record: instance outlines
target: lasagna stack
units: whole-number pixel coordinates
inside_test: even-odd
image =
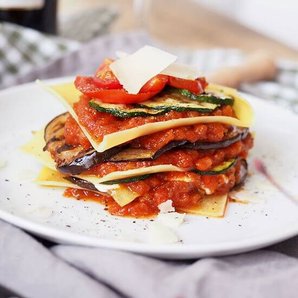
[[[114,62],[110,61],[101,66],[95,77],[77,77],[75,83],[67,83],[48,87],[67,108],[67,112],[56,117],[48,123],[45,129],[35,134],[34,139],[25,147],[40,158],[45,165],[36,182],[42,185],[66,187],[64,195],[84,199],[92,198],[105,205],[110,214],[121,216],[144,217],[153,216],[159,212],[158,205],[170,199],[176,211],[211,216],[223,216],[230,191],[243,184],[247,174],[247,155],[253,144],[253,139],[249,131],[252,120],[252,110],[249,104],[233,89],[207,83],[203,78],[197,79],[186,78],[185,68],[170,61],[167,65],[163,65],[153,73],[150,65],[143,63],[142,68],[147,75],[137,89],[133,82],[140,79],[133,76],[134,70],[140,68],[137,53],[120,58]],[[152,61],[152,52],[148,57],[148,47],[143,59]],[[160,52],[150,49],[160,58]],[[124,66],[130,63],[131,67]]]

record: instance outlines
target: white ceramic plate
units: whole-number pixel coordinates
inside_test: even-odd
[[[33,233],[56,242],[119,249],[158,257],[183,259],[239,253],[266,246],[298,234],[298,207],[280,193],[250,166],[251,174],[243,190],[237,196],[251,202],[247,204],[230,203],[224,219],[214,219],[187,215],[185,223],[178,228],[177,232],[182,242],[174,244],[148,244],[148,226],[152,223],[148,220],[137,220],[113,217],[106,213],[100,204],[80,201],[63,197],[61,189],[42,188],[32,183],[40,168],[39,163],[32,157],[20,152],[19,147],[31,138],[31,131],[40,129],[57,114],[65,111],[60,103],[40,87],[33,83],[6,90],[0,93],[0,218]],[[290,112],[248,95],[244,95],[252,104],[256,113],[256,122],[254,128],[256,132],[256,139],[251,158],[258,157],[264,161],[272,175],[293,195],[298,195],[298,167],[297,146],[298,118]]]

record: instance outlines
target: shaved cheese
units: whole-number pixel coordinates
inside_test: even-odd
[[[202,77],[202,73],[200,72],[196,69],[187,65],[175,63],[174,63],[170,65],[160,73],[162,74],[179,78],[183,79],[187,79],[194,80],[198,78],[198,77]]]
[[[165,69],[177,59],[177,57],[171,54],[151,46],[145,46],[131,55],[123,56],[119,59],[110,64],[110,68],[119,81],[123,86],[126,91],[131,94],[137,94],[144,85],[152,78],[158,74]]]
[[[54,160],[52,158],[49,152],[47,151],[43,151],[44,145],[45,147],[44,134],[44,130],[40,130],[33,133],[33,138],[27,143],[21,147],[21,150],[26,153],[32,155],[38,159],[42,164],[49,168],[54,170],[56,169]]]
[[[199,77],[202,77],[202,73],[196,69],[188,65],[176,63],[171,63],[167,68],[160,72],[160,74],[162,74],[179,78],[185,79],[189,79],[193,80]],[[121,59],[122,58],[127,57],[129,54],[123,51],[116,51],[116,57]]]
[[[172,228],[176,228],[180,226],[184,221],[185,215],[185,213],[169,212],[171,213],[161,213],[157,215],[156,221],[168,227]]]
[[[207,90],[233,96],[234,98],[234,104],[233,108],[237,117],[237,118],[222,116],[204,116],[188,118],[183,118],[159,122],[149,123],[132,128],[108,134],[104,136],[102,142],[98,142],[80,123],[76,114],[72,107],[74,102],[78,101],[81,94],[74,86],[72,82],[70,83],[55,85],[47,89],[54,93],[65,106],[69,112],[76,121],[93,147],[98,152],[103,152],[111,148],[132,140],[136,138],[158,132],[164,130],[176,127],[192,125],[200,123],[223,123],[243,127],[248,127],[252,124],[253,118],[253,112],[250,104],[236,94],[236,90],[229,88],[224,89],[223,87],[211,84],[209,85]]]
[[[153,222],[149,224],[148,229],[148,241],[149,243],[160,244],[166,244],[175,243],[179,241],[179,239],[176,233],[172,229],[165,225],[157,222]]]
[[[173,212],[175,211],[175,209],[172,204],[173,203],[172,200],[168,200],[158,205],[158,209],[160,210],[160,213],[164,213]]]
[[[192,214],[205,216],[212,217],[223,217],[225,212],[226,207],[228,202],[228,196],[229,195],[226,194],[222,195],[218,195],[206,196],[199,202],[197,206],[190,208],[182,208],[178,210],[181,212],[192,213]]]

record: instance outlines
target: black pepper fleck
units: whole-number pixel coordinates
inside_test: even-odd
[[[70,225],[66,225],[66,227],[70,228],[72,226]]]
[[[9,182],[9,179],[5,179],[5,182]]]
[[[10,200],[10,198],[8,197],[5,199]]]

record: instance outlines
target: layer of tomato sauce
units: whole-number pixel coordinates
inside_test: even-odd
[[[72,188],[67,188],[63,194],[67,197],[71,197],[80,200],[94,201],[105,205],[105,208],[110,214],[118,216],[125,216],[137,218],[150,217],[159,213],[158,205],[168,200],[172,200],[173,205],[178,212],[199,206],[200,201],[207,199],[206,193],[216,195],[229,193],[230,190],[241,181],[241,165],[239,161],[236,165],[223,174],[215,175],[200,175],[190,172],[172,172],[155,174],[144,180],[125,184],[126,187],[140,195],[132,202],[122,207],[118,205],[112,197],[91,191],[87,190]]]
[[[163,115],[156,116],[140,117],[122,118],[116,117],[108,113],[99,112],[89,106],[89,97],[82,96],[79,101],[75,103],[73,107],[78,117],[80,123],[97,141],[101,142],[104,136],[111,133],[136,127],[148,123],[159,122],[182,118],[186,118],[202,116],[207,114],[193,111],[180,112],[171,111]],[[130,146],[134,148],[159,149],[171,141],[178,140],[187,140],[191,142],[201,141],[212,142],[217,142],[223,140],[225,136],[229,131],[230,125],[219,123],[200,123],[195,125],[173,128],[152,134],[144,136],[130,142]],[[91,147],[91,144],[82,132],[79,126],[73,118],[69,116],[66,121],[64,134],[66,142],[70,145],[81,145],[87,149]],[[235,114],[231,106],[225,105],[206,115],[219,116],[224,116],[235,117]]]
[[[250,133],[245,139],[237,142],[225,148],[209,150],[203,150],[181,149],[173,150],[166,152],[156,159],[155,160],[135,161],[111,162],[106,162],[98,164],[88,170],[83,172],[82,174],[93,175],[100,177],[102,177],[110,173],[117,171],[123,171],[140,168],[159,165],[173,165],[185,169],[186,171],[194,169],[202,171],[208,171],[226,161],[236,158],[241,158],[246,159],[249,151],[253,145],[253,139]]]

